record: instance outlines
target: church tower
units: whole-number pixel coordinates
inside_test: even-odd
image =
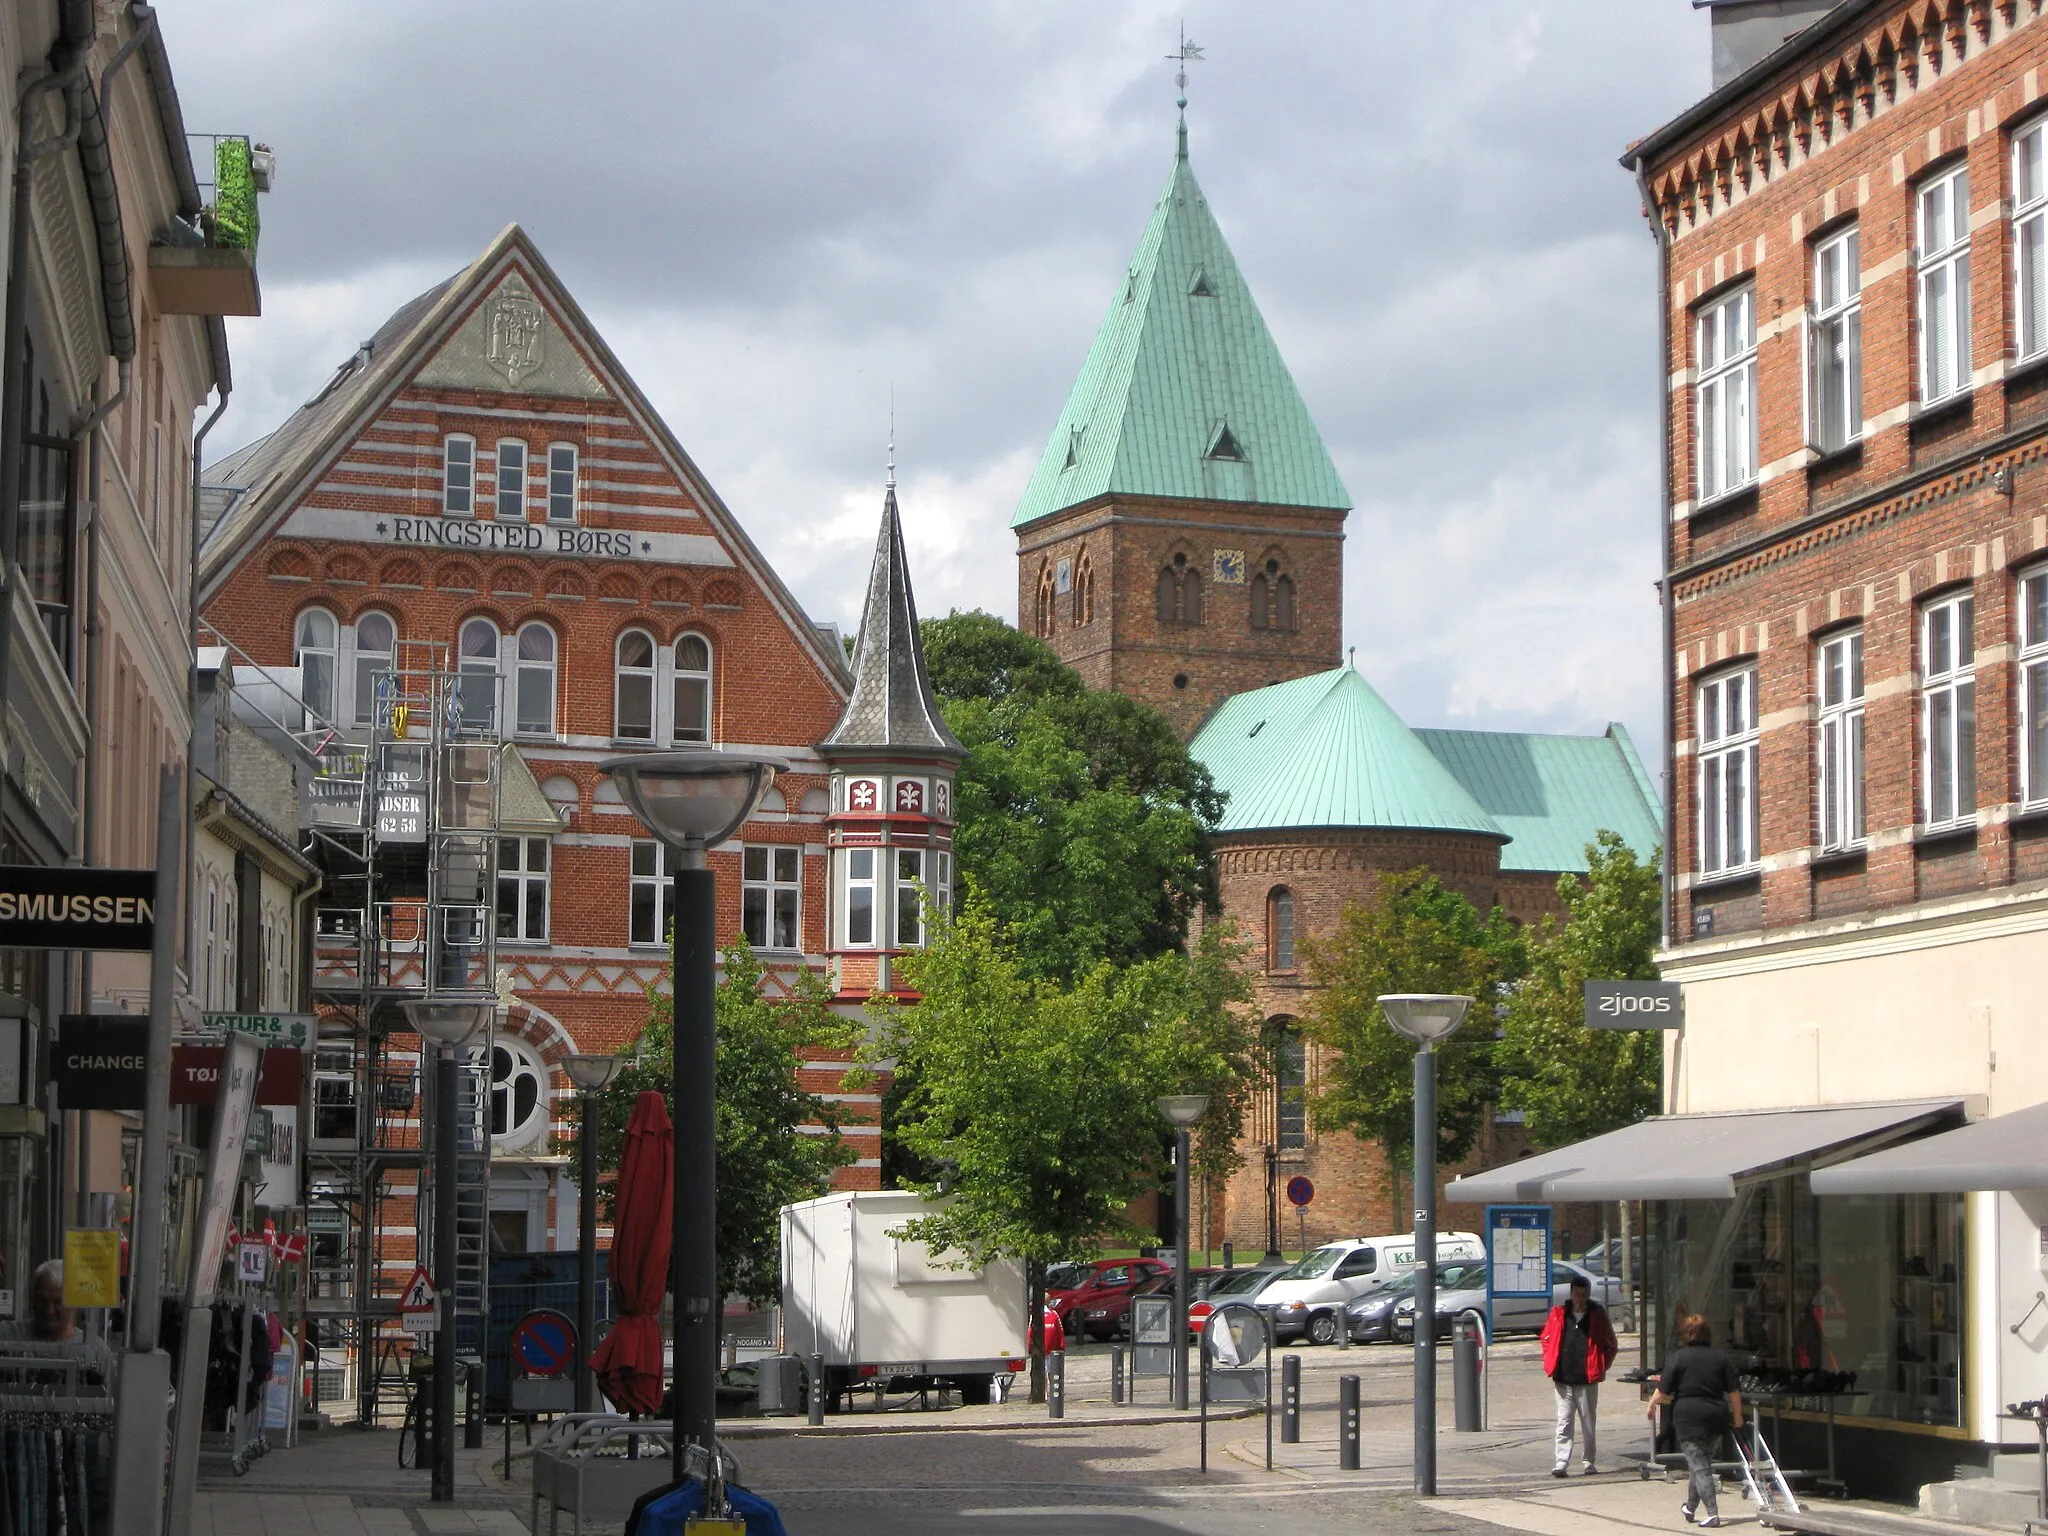
[[[1340,661],[1342,530],[1350,499],[1193,174],[1183,120],[1172,173],[1011,524],[1018,538],[1018,626],[1041,637],[1093,687],[1117,690],[1162,710],[1187,738],[1226,696],[1336,667]]]
[[[827,833],[831,892],[828,943],[835,995],[840,1003],[859,1003],[873,993],[895,991],[890,962],[897,953],[923,947],[931,909],[948,910],[951,903],[954,778],[966,751],[947,727],[929,682],[903,542],[892,467],[853,665],[854,686],[841,717],[819,747],[831,770]]]

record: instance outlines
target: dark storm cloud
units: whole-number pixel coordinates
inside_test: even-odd
[[[1175,6],[1138,3],[619,4],[171,0],[163,19],[192,126],[251,133],[278,148],[281,177],[263,212],[265,318],[233,329],[239,396],[215,442],[225,449],[271,428],[400,300],[467,262],[506,221],[523,223],[814,614],[849,623],[872,526],[891,387],[898,403],[905,513],[924,608],[1015,606],[1007,520],[1171,164]],[[1251,4],[1196,0],[1185,23],[1210,56],[1193,67],[1191,122],[1196,170],[1351,490],[1345,629],[1361,663],[1409,720],[1582,729],[1625,718],[1648,751],[1656,728],[1654,252],[1618,152],[1705,88],[1705,24],[1683,0]]]

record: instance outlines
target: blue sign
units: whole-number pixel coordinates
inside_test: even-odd
[[[560,1312],[550,1309],[538,1309],[524,1315],[515,1326],[512,1335],[512,1353],[519,1366],[530,1376],[551,1377],[562,1375],[573,1369],[576,1356],[576,1329],[570,1319]]]
[[[1304,1207],[1311,1203],[1314,1196],[1314,1187],[1312,1181],[1305,1176],[1297,1175],[1289,1180],[1286,1189],[1288,1200],[1298,1207]]]
[[[1493,1327],[1493,1303],[1496,1297],[1525,1298],[1541,1297],[1547,1302],[1553,1293],[1552,1254],[1552,1209],[1548,1206],[1487,1206],[1486,1213],[1488,1315],[1489,1335]]]

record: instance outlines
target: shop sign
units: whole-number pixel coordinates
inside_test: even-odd
[[[708,535],[536,524],[432,515],[391,514],[339,508],[300,506],[279,530],[279,536],[478,553],[524,554],[548,558],[619,560],[732,569],[735,562],[714,537]]]
[[[388,744],[379,778],[375,812],[375,832],[380,841],[400,843],[423,843],[426,838],[427,800],[427,769],[425,749],[402,743]]]
[[[212,1105],[218,1102],[224,1047],[211,1045],[174,1045],[169,1102],[173,1105]],[[260,1073],[256,1086],[255,1103],[262,1105],[296,1105],[300,1102],[303,1053],[295,1048],[281,1047],[262,1051]]]
[[[145,1018],[69,1015],[61,1017],[59,1035],[52,1055],[52,1076],[63,1109],[142,1110],[146,1098],[149,1024]]]
[[[233,1031],[255,1036],[269,1046],[303,1047],[311,1040],[313,1016],[309,1014],[280,1014],[206,1013],[202,1015],[204,1036],[220,1040]]]
[[[154,934],[153,905],[156,875],[152,870],[95,869],[0,864],[0,948],[150,951]]]
[[[217,1291],[220,1264],[229,1227],[229,1217],[240,1176],[243,1146],[253,1105],[261,1054],[256,1041],[232,1034],[224,1047],[186,1049],[214,1049],[220,1057],[214,1120],[194,1242],[192,1264],[186,1287],[189,1304],[205,1305]]]
[[[263,1240],[244,1240],[237,1248],[237,1279],[244,1284],[261,1285],[267,1279],[269,1258],[269,1247]]]
[[[1589,981],[1584,982],[1584,1023],[1587,1028],[1637,1030],[1679,1028],[1683,1023],[1682,991],[1679,983],[1658,981]]]
[[[63,1300],[66,1307],[81,1308],[115,1307],[119,1305],[120,1235],[113,1229],[74,1229],[64,1232],[64,1269]]]

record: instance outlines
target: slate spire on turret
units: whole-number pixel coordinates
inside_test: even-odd
[[[820,745],[823,751],[896,751],[961,759],[967,753],[945,724],[928,678],[900,523],[892,462],[864,611],[853,660],[854,688],[838,724]]]

